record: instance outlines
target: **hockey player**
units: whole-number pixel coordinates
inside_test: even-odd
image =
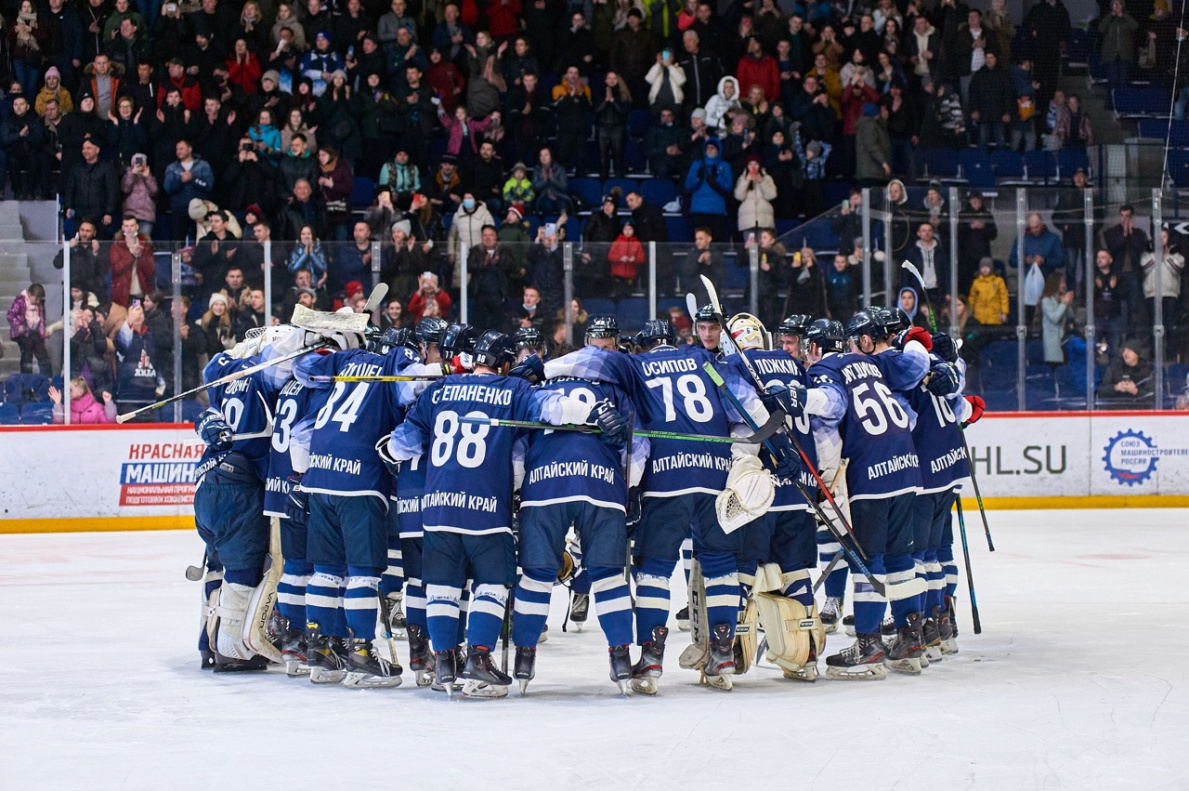
[[[777,480],[774,500],[765,514],[742,527],[743,545],[738,555],[740,588],[745,612],[750,598],[768,641],[768,659],[781,667],[786,678],[813,682],[818,676],[816,659],[824,649],[825,633],[817,613],[809,571],[815,564],[815,521],[811,506],[792,480]],[[807,382],[805,369],[797,358],[783,350],[765,350],[768,334],[760,321],[749,314],[739,314],[728,320],[728,330],[740,352],[723,359],[743,381],[756,378],[772,393],[779,390],[803,392]],[[816,466],[816,454],[808,416],[794,407],[795,415],[791,427],[811,462]],[[753,638],[742,643],[735,659],[746,664],[755,653]],[[806,467],[797,468],[798,480],[808,493],[817,485]],[[780,327],[782,339],[792,336],[799,347],[800,329],[787,320]],[[767,469],[774,473],[777,467],[769,454],[761,454]],[[762,571],[762,585],[756,588],[757,570]]]
[[[539,421],[556,425],[593,421],[611,438],[626,438],[627,424],[609,403],[589,404],[556,391],[533,389],[525,380],[506,376],[516,354],[510,337],[490,330],[476,342],[473,355],[475,373],[451,375],[429,386],[382,448],[389,465],[428,453],[422,510],[428,627],[435,654],[435,679],[449,688],[456,676],[456,646],[460,596],[469,571],[475,586],[467,625],[468,645],[463,694],[469,697],[502,697],[512,679],[496,667],[491,657],[504,617],[509,588],[515,582],[515,556],[512,537],[513,447],[518,431],[462,422],[461,417]]]
[[[512,335],[516,351],[516,363],[519,364],[531,354],[535,354],[542,360],[547,359],[547,349],[543,335],[538,328],[534,327],[520,328]]]
[[[608,641],[611,679],[626,692],[631,675],[632,606],[630,589],[624,575],[629,486],[637,487],[647,459],[648,441],[640,436],[632,439],[630,480],[625,480],[623,451],[600,435],[560,432],[531,432],[524,461],[525,479],[520,489],[519,554],[522,576],[516,588],[512,636],[516,646],[515,675],[523,693],[534,676],[537,643],[548,614],[552,588],[562,566],[567,534],[572,525],[580,545],[583,567],[577,576],[585,581],[584,590],[572,593],[578,606],[571,607],[571,619],[585,622],[589,596],[593,592],[596,613]],[[589,405],[609,403],[629,421],[635,412],[622,389],[602,382],[562,376],[543,383],[540,389],[560,393]],[[607,329],[602,318],[592,320],[596,333]]]
[[[721,348],[722,318],[716,312],[713,305],[707,304],[698,309],[694,317],[695,331],[698,337],[698,344],[682,347],[690,350],[700,348],[711,354],[715,359],[720,357],[724,354]]]
[[[309,388],[331,390],[308,433],[297,433],[290,448],[295,474],[301,477],[295,490],[309,499],[308,555],[314,570],[306,594],[311,682],[322,684],[339,683],[354,687],[394,687],[400,685],[400,666],[384,659],[373,648],[378,617],[380,577],[387,567],[387,515],[391,481],[375,447],[414,400],[417,390],[411,383],[320,381],[314,377],[395,375],[419,363],[417,356],[403,345],[382,356],[361,347],[360,335],[339,335],[341,352],[305,358],[296,368],[295,377]]]
[[[700,562],[705,582],[707,654],[701,667],[708,683],[728,690],[734,669],[733,643],[739,596],[735,553],[739,550],[739,533],[726,533],[719,524],[714,501],[728,484],[728,473],[735,464],[741,474],[763,472],[756,455],[758,446],[730,445],[659,439],[651,441],[650,460],[642,482],[642,519],[634,535],[637,640],[643,651],[633,671],[632,689],[654,695],[662,672],[669,608],[669,579],[678,559],[681,540],[692,535],[695,556]],[[642,353],[631,357],[590,347],[545,364],[547,376],[575,376],[614,383],[625,389],[638,411],[643,428],[724,436],[743,418],[721,400],[718,390],[701,366],[713,357],[703,349],[687,352],[674,348],[675,334],[667,321],[649,321],[638,339]],[[726,368],[722,378],[756,423],[764,423],[769,416],[752,387]]]
[[[920,471],[910,432],[909,416],[892,391],[915,388],[928,370],[929,332],[916,327],[901,336],[902,353],[881,355],[879,345],[870,345],[874,355],[861,353],[876,330],[870,314],[862,312],[850,322],[849,333],[859,343],[860,353],[844,353],[844,334],[838,321],[817,320],[807,330],[811,359],[819,357],[808,372],[814,387],[806,394],[806,411],[810,414],[822,468],[837,468],[841,456],[849,459],[846,476],[852,524],[859,544],[868,556],[868,567],[877,580],[884,580],[899,634],[893,646],[886,651],[878,633],[886,602],[866,578],[856,577],[854,585],[856,644],[827,658],[827,675],[836,678],[886,678],[885,653],[892,668],[919,673],[920,612],[911,610],[922,590],[915,576],[912,555],[912,500],[920,486]]]
[[[789,316],[782,321],[778,328],[778,338],[781,348],[784,352],[798,361],[804,367],[805,361],[802,346],[802,337],[813,317],[806,314],[795,314]]]
[[[292,363],[287,361],[208,390],[211,406],[196,420],[195,429],[207,446],[196,470],[197,484],[194,503],[196,528],[207,546],[207,593],[211,607],[205,637],[213,637],[213,645],[200,638],[203,667],[213,667],[217,672],[265,669],[266,657],[257,655],[264,637],[249,614],[269,592],[263,582],[264,559],[269,547],[269,520],[263,512],[274,404],[283,385],[289,379]],[[204,382],[211,382],[266,361],[279,359],[305,345],[325,342],[317,335],[286,326],[241,342],[232,350],[215,356],[203,371]]]

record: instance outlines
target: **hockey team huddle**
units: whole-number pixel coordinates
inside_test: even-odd
[[[475,698],[503,697],[515,679],[523,695],[534,675],[555,585],[570,586],[567,620],[581,628],[591,603],[607,641],[611,680],[623,691],[656,695],[670,633],[670,579],[685,554],[689,605],[676,619],[692,636],[678,663],[721,690],[761,659],[780,667],[788,680],[815,681],[821,656],[830,679],[883,679],[892,670],[913,674],[957,650],[951,509],[970,472],[960,428],[979,419],[985,406],[978,396],[963,396],[964,366],[950,337],[913,326],[899,308],[867,307],[846,322],[790,315],[772,335],[749,313],[726,318],[709,283],[710,302],[694,316],[700,345],[679,345],[672,325],[653,319],[635,337],[621,336],[614,317],[592,317],[582,346],[547,350],[540,332],[525,328],[511,335],[425,317],[412,329],[343,328],[335,315],[308,311],[212,359],[203,373],[211,404],[194,426],[206,444],[194,503],[196,527],[206,546],[202,664],[219,672],[285,667],[290,676],[360,688],[396,688],[403,678],[395,640],[405,640],[415,684]],[[826,635],[844,626],[854,644],[826,656]],[[853,616],[842,613],[848,574],[853,575]]]

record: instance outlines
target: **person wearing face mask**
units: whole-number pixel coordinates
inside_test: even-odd
[[[448,246],[448,258],[453,267],[452,284],[454,288],[461,288],[463,284],[461,278],[461,256],[464,250],[468,250],[479,243],[484,226],[495,226],[495,221],[485,203],[477,200],[472,192],[466,192],[452,222],[447,242]]]
[[[508,290],[508,282],[516,267],[515,260],[508,250],[500,244],[497,231],[493,224],[486,224],[481,230],[479,243],[468,252],[469,290],[471,319],[478,326],[504,328],[507,322],[504,307]]]

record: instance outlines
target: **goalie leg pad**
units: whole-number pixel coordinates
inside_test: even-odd
[[[764,630],[769,645],[765,658],[787,671],[794,672],[801,670],[812,657],[820,656],[825,650],[825,634],[823,625],[815,607],[807,608],[799,602],[779,594],[761,593],[755,597],[758,619]]]
[[[245,644],[243,637],[248,620],[248,608],[255,589],[249,586],[225,581],[218,592],[218,602],[211,610],[216,651],[223,656],[232,659],[247,660],[252,658],[256,653]]]
[[[686,669],[701,669],[705,664],[709,656],[709,640],[707,622],[706,587],[699,558],[694,558],[691,563],[689,582],[689,610],[692,642],[682,653],[679,658],[679,665]]]
[[[734,460],[724,489],[715,499],[715,511],[722,529],[728,534],[766,513],[774,500],[775,486],[772,476],[764,467],[759,458],[754,456],[741,456]]]

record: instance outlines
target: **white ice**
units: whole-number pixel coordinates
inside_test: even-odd
[[[991,517],[997,552],[991,555],[977,524],[969,535],[984,633],[973,635],[964,575],[960,585],[960,653],[914,677],[893,674],[883,682],[818,681],[814,686],[784,681],[773,667],[754,669],[728,693],[701,687],[675,661],[687,637],[674,631],[660,696],[621,698],[607,676],[606,647],[592,617],[585,633],[561,633],[565,589],[555,594],[549,630],[528,696],[494,701],[453,700],[411,684],[385,691],[318,688],[275,671],[263,675],[217,676],[199,670],[195,643],[200,585],[185,581],[182,570],[202,557],[197,535],[184,532],[0,536],[0,789],[344,788],[359,783],[397,788],[698,789],[1189,788],[1189,703],[1185,675],[1189,646],[1186,510],[1134,510],[994,512]],[[831,638],[831,653],[850,641],[840,634]]]

